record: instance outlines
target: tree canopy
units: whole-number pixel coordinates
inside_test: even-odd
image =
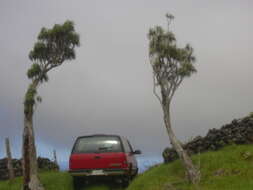
[[[35,44],[32,50],[30,51],[29,56],[30,59],[33,63],[31,67],[27,73],[28,78],[34,80],[38,80],[41,82],[48,80],[47,72],[53,68],[58,66],[62,64],[66,60],[70,60],[75,59],[75,52],[74,47],[80,45],[79,39],[79,35],[75,32],[74,27],[74,23],[71,21],[66,21],[63,25],[55,24],[52,29],[42,28],[38,36],[38,40]]]
[[[167,93],[165,94],[169,94],[168,98],[171,99],[175,91],[185,77],[190,77],[196,70],[193,64],[195,62],[195,58],[193,54],[193,49],[190,44],[186,44],[183,48],[178,47],[176,39],[174,33],[170,29],[171,21],[175,18],[171,15],[167,14],[168,28],[166,31],[160,25],[150,29],[148,34],[149,42],[149,53],[154,76],[156,80],[156,85],[163,86]]]
[[[34,82],[30,85],[25,97],[25,103],[26,107],[30,107],[27,105],[33,105],[35,102],[35,97],[37,93],[36,87],[39,83],[48,82],[48,72],[53,68],[61,65],[64,61],[69,60],[75,59],[75,47],[80,45],[79,39],[79,35],[75,32],[74,25],[73,21],[66,21],[63,25],[56,24],[50,29],[43,27],[40,32],[37,38],[37,42],[35,43],[33,48],[29,54],[29,59],[33,62],[31,66],[27,72],[27,77]],[[37,101],[41,102],[41,97],[37,96]]]

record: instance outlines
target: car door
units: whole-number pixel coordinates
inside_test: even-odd
[[[132,167],[132,172],[135,173],[137,169],[137,163],[134,153],[133,155],[133,151],[132,147],[129,142],[126,138],[122,137],[122,141],[124,148],[125,154],[126,152],[127,161],[130,165],[131,169]]]

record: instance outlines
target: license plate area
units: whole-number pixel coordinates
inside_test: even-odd
[[[105,175],[103,170],[92,170],[91,175]]]

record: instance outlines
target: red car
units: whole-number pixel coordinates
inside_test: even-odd
[[[115,135],[93,135],[91,136],[84,136],[78,137],[73,147],[71,155],[69,161],[69,173],[74,177],[74,183],[78,183],[93,176],[103,176],[112,177],[121,180],[121,183],[128,184],[129,180],[137,175],[138,169],[137,162],[135,156],[137,154],[141,154],[140,150],[133,151],[132,147],[127,139],[121,136]]]

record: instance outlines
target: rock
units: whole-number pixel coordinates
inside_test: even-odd
[[[233,169],[232,168],[231,175],[238,175],[242,172],[238,169]]]
[[[222,176],[226,175],[226,170],[224,169],[219,169],[214,172],[214,176]]]
[[[246,152],[242,152],[241,155],[244,160],[252,160],[253,156],[253,154],[251,152],[247,151]]]
[[[163,190],[177,190],[174,186],[169,183],[166,183],[164,186]]]

